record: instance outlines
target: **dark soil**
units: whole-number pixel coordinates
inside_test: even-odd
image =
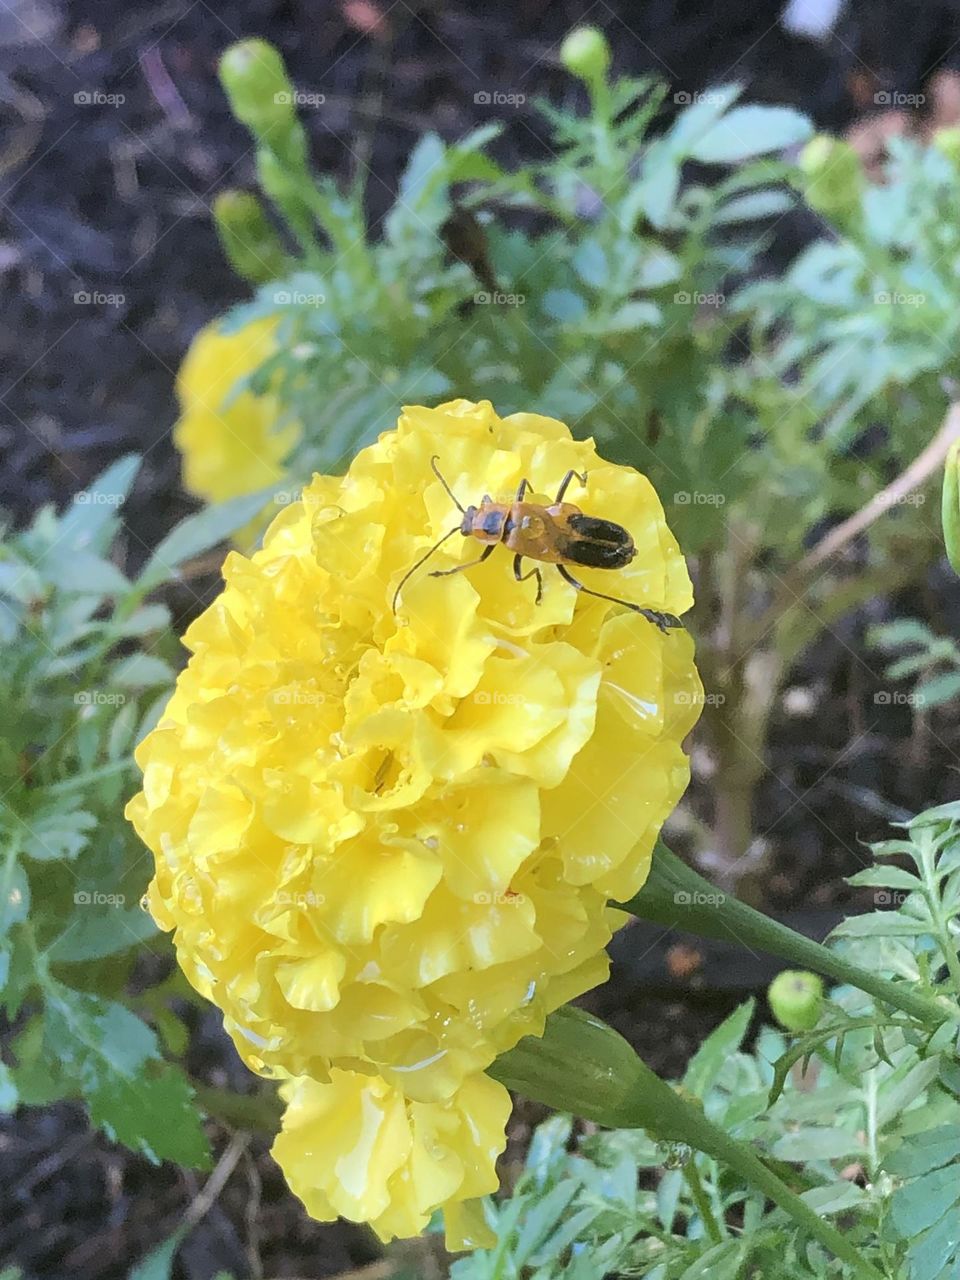
[[[959,54],[960,18],[955,4],[902,5],[855,0],[824,44],[792,37],[776,21],[782,5],[487,0],[483,5],[289,1],[6,0],[0,7],[0,446],[0,505],[22,522],[43,501],[65,502],[118,454],[135,450],[146,460],[128,516],[132,553],[153,544],[187,509],[171,444],[173,374],[195,330],[243,294],[220,255],[208,211],[219,188],[252,184],[249,138],[230,118],[214,72],[223,47],[239,36],[264,35],[281,47],[296,83],[325,93],[326,110],[307,114],[317,166],[338,175],[350,172],[358,144],[371,146],[370,216],[382,216],[415,137],[429,126],[452,138],[490,117],[473,96],[480,89],[526,94],[501,143],[507,164],[538,154],[544,145],[530,99],[572,92],[558,66],[557,41],[584,16],[608,30],[622,70],[656,72],[686,93],[737,77],[755,100],[795,103],[832,129],[853,121],[864,81],[909,94]],[[821,907],[827,914],[801,922],[821,937],[844,894],[842,880],[861,860],[859,840],[882,836],[887,820],[946,796],[947,773],[932,771],[936,742],[916,736],[906,707],[875,712],[874,688],[852,655],[863,650],[863,626],[899,609],[946,617],[945,581],[937,570],[908,601],[878,602],[870,618],[854,617],[812,649],[791,682],[815,690],[820,710],[805,718],[778,716],[761,796],[762,829],[774,832],[765,888],[769,907]],[[81,1110],[65,1104],[43,1111],[25,1109],[0,1123],[0,1265],[18,1263],[29,1279],[116,1280],[175,1227],[200,1190],[191,1176],[171,1166],[157,1169],[89,1132]],[[319,1277],[375,1264],[380,1248],[360,1226],[312,1224],[288,1190],[257,1136],[240,1155],[225,1188],[177,1255],[176,1280],[208,1280],[223,1268],[240,1277]],[[771,976],[735,952],[666,939],[637,927],[618,940],[614,978],[592,1001],[660,1071],[675,1073],[710,1026]],[[241,1087],[244,1074],[210,1012],[195,1029],[191,1066],[210,1085]],[[538,1112],[524,1105],[515,1117],[511,1162]],[[415,1267],[426,1278],[438,1274],[434,1254],[422,1249]],[[232,1132],[211,1122],[218,1153],[223,1154]],[[383,91],[375,121],[366,117],[362,104]],[[93,94],[123,96],[122,104],[84,102]],[[111,301],[81,302],[77,294],[107,295]],[[824,706],[846,708],[846,715],[827,717]]]

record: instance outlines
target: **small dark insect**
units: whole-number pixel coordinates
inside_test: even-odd
[[[432,470],[464,518],[448,532],[407,571],[395,590],[392,607],[395,613],[403,585],[456,532],[488,545],[477,559],[445,570],[433,571],[430,576],[447,576],[464,571],[486,560],[500,543],[514,552],[513,573],[518,583],[535,576],[537,583],[536,604],[541,603],[543,586],[542,571],[537,565],[526,573],[521,572],[524,557],[543,563],[555,564],[560,575],[578,591],[622,605],[643,616],[664,632],[683,625],[675,615],[649,609],[587,587],[569,572],[568,564],[604,569],[619,569],[632,562],[637,552],[629,531],[611,521],[585,514],[575,505],[562,501],[573,478],[586,485],[587,474],[569,470],[561,482],[554,502],[549,507],[523,500],[525,493],[532,487],[526,478],[522,479],[512,502],[498,503],[485,494],[480,505],[462,506],[438,468],[438,455],[431,459]]]

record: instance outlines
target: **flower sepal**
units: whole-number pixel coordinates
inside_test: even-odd
[[[515,1048],[500,1056],[488,1069],[487,1074],[524,1096],[613,1128],[642,1128],[661,1141],[684,1143],[728,1165],[775,1202],[814,1238],[851,1266],[853,1275],[869,1280],[879,1280],[879,1273],[859,1255],[855,1247],[830,1224],[822,1219],[749,1149],[707,1118],[697,1099],[689,1099],[654,1073],[619,1034],[584,1011],[566,1005],[548,1017],[543,1037],[525,1037]]]

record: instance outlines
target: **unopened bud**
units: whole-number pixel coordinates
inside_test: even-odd
[[[216,228],[225,256],[238,274],[253,284],[261,284],[284,275],[290,270],[289,260],[275,231],[269,222],[260,200],[251,193],[235,190],[229,190],[219,193],[212,204]]]
[[[850,143],[821,133],[806,144],[799,157],[800,185],[808,204],[826,218],[842,227],[848,226],[860,216],[862,197],[866,188],[866,181],[860,158]]]
[[[776,1019],[787,1031],[800,1032],[812,1029],[818,1021],[823,1003],[823,983],[819,976],[807,971],[786,970],[780,973],[769,986],[768,1001]]]
[[[568,34],[562,44],[560,54],[562,63],[571,73],[589,84],[594,84],[603,80],[610,65],[611,57],[609,45],[602,31],[595,27],[588,26],[577,28]]]

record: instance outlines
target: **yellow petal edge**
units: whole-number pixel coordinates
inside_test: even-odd
[[[532,582],[516,583],[506,548],[461,574],[429,576],[476,559],[481,544],[456,534],[404,585],[395,614],[390,603],[405,572],[461,518],[430,468],[433,455],[462,504],[509,499],[527,476],[530,502],[551,500],[566,471],[587,472],[586,485],[573,481],[566,499],[629,530],[637,557],[622,571],[577,570],[585,585],[678,616],[693,603],[687,569],[650,481],[630,468],[608,463],[559,421],[524,412],[500,419],[489,403],[458,400],[435,408],[411,407],[339,477],[319,476],[273,520],[259,552],[227,556],[222,593],[184,636],[192,656],[158,725],[136,751],[144,785],[126,812],[157,861],[147,900],[160,927],[172,930],[180,964],[196,989],[223,1009],[226,1027],[250,1069],[282,1080],[287,1112],[273,1153],[314,1217],[365,1220],[384,1238],[414,1234],[442,1207],[452,1248],[485,1242],[478,1198],[494,1189],[510,1097],[484,1070],[524,1035],[541,1033],[547,1013],[606,979],[606,944],[623,917],[606,904],[636,894],[646,877],[656,835],[688,784],[689,766],[681,744],[703,704],[691,637],[680,629],[667,634],[622,606],[578,594],[547,564],[541,605]]]

